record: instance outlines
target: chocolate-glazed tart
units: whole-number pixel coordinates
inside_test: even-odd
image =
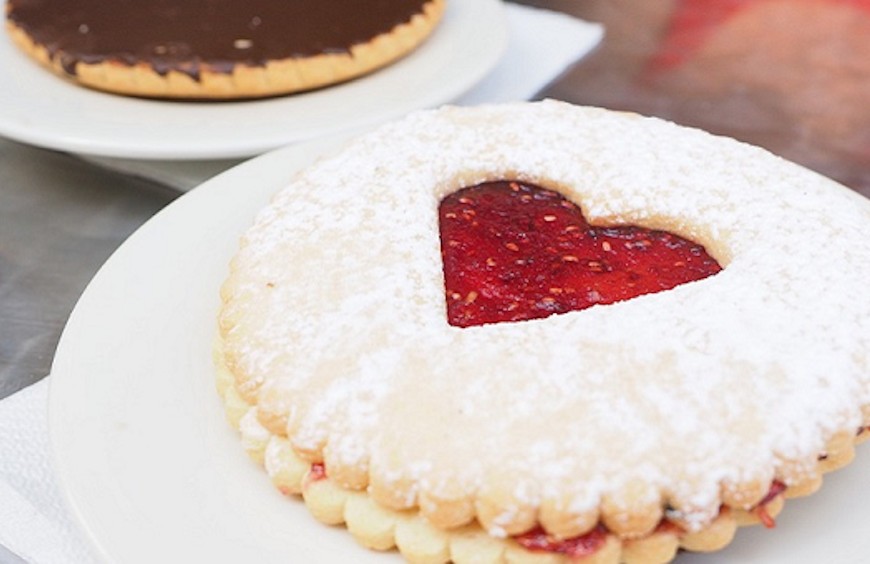
[[[122,94],[161,98],[222,99],[274,96],[332,85],[369,73],[411,52],[429,36],[443,15],[445,0],[332,0],[304,1],[252,0],[241,2],[226,0],[155,0],[150,2],[85,0],[11,0],[6,4],[7,28],[14,42],[32,57],[56,73],[93,88]]]

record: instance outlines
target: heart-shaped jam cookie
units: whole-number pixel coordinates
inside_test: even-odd
[[[614,302],[664,290],[718,273],[722,268],[700,245],[670,233],[636,226],[593,226],[586,221],[579,207],[556,192],[532,184],[510,181],[494,181],[466,188],[447,196],[440,205],[440,231],[449,324],[462,327],[499,322],[527,320]]]
[[[539,103],[446,108],[416,113],[362,137],[308,167],[271,201],[245,234],[221,293],[218,387],[246,448],[282,493],[300,493],[317,520],[344,525],[366,547],[398,550],[412,562],[608,562],[669,562],[680,550],[712,552],[730,543],[740,523],[772,525],[786,498],[816,491],[824,473],[851,461],[857,436],[870,437],[870,305],[865,288],[870,277],[869,202],[829,181],[754,147],[654,119],[545,100]]]

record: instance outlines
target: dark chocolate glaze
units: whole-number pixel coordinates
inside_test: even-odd
[[[96,63],[114,59],[130,65],[145,61],[160,74],[177,69],[197,79],[202,65],[216,72],[230,72],[235,64],[262,65],[271,60],[305,57],[326,53],[342,53],[411,19],[413,15],[421,12],[426,0],[8,0],[7,17],[39,44],[45,47],[69,74],[74,74],[76,62]]]

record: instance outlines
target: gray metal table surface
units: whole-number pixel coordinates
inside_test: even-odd
[[[156,184],[108,171],[66,154],[35,148],[0,138],[0,399],[46,376],[49,372],[54,350],[66,320],[79,295],[102,264],[124,239],[147,219],[177,196],[175,192]]]

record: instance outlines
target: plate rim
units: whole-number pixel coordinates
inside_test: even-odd
[[[49,388],[49,438],[52,460],[62,495],[71,509],[76,522],[85,533],[89,542],[105,560],[111,561],[113,555],[106,546],[99,520],[84,507],[79,484],[71,484],[74,479],[67,469],[71,463],[85,464],[64,444],[75,421],[64,417],[73,412],[72,407],[63,403],[70,397],[63,392],[78,383],[70,377],[71,348],[75,345],[75,331],[81,331],[80,319],[100,297],[99,293],[107,272],[120,268],[141,243],[163,229],[168,221],[177,220],[200,209],[202,204],[221,199],[228,205],[247,195],[236,192],[242,182],[242,188],[266,168],[283,171],[279,174],[270,171],[268,185],[258,189],[258,198],[265,201],[295,173],[285,167],[286,163],[296,157],[302,165],[324,152],[336,150],[344,138],[318,140],[277,150],[245,162],[206,182],[195,190],[183,195],[161,211],[128,238],[108,260],[82,294],[61,337],[52,367],[52,377]],[[753,558],[753,541],[764,535],[774,534],[757,527],[740,532],[734,543],[723,551],[706,555],[682,556],[680,562],[704,564],[721,564],[735,561],[735,549],[741,562],[768,562],[769,552],[761,551],[762,556]],[[807,515],[806,509],[801,512],[799,507],[831,507],[830,493],[821,492],[806,499],[789,501],[790,509],[780,516],[784,535],[793,540],[795,532],[789,533],[790,522]],[[842,489],[846,475],[856,476],[870,468],[870,452],[859,451],[859,459],[845,469],[825,476],[826,491]],[[843,562],[861,562],[860,558],[870,556],[870,538],[865,535],[851,546],[840,543],[838,554]],[[353,544],[357,553],[353,553],[356,561],[391,561],[391,555],[371,553]],[[795,554],[801,554],[800,549],[785,552],[783,561],[794,562]],[[227,455],[244,461],[245,454],[238,448]],[[327,528],[310,517],[311,525],[327,535]],[[194,218],[192,228],[217,218]],[[256,201],[246,204],[254,213],[261,206]],[[342,529],[337,532],[352,544],[351,535]],[[257,475],[269,487],[266,477]],[[861,555],[847,550],[868,552]],[[258,468],[251,468],[252,472],[263,472]],[[853,503],[861,503],[859,495]],[[820,541],[808,538],[807,543]],[[212,403],[217,403],[216,392]],[[109,376],[103,375],[104,380],[109,381]],[[836,526],[844,528],[841,521]],[[849,484],[855,485],[854,477]]]
[[[330,87],[299,94],[248,101],[199,102],[162,101],[123,96],[94,90],[70,82],[41,67],[12,43],[8,35],[0,41],[0,63],[7,66],[14,62],[26,76],[0,82],[0,136],[38,147],[100,157],[133,158],[143,160],[196,160],[252,157],[291,143],[339,134],[344,131],[361,130],[395,118],[407,112],[451,102],[478,84],[495,66],[506,50],[508,40],[507,18],[502,0],[463,0],[462,2],[448,2],[444,18],[425,42],[405,57],[366,76]],[[62,117],[65,107],[51,115],[55,123],[43,122],[43,116],[27,110],[25,100],[32,98],[37,89],[26,84],[26,79],[34,80],[72,107],[84,105],[91,108],[90,116],[97,113],[94,107],[107,108],[114,120],[122,112],[129,114],[164,115],[157,127],[170,127],[166,135],[130,137],[117,132],[126,129],[122,124],[114,128],[106,123],[106,131],[96,133],[78,121],[68,126],[57,126],[57,117]],[[224,130],[222,138],[199,139],[200,143],[184,143],[196,137],[185,133],[184,139],[172,140],[172,127],[177,133],[192,129],[199,123],[213,122],[223,116],[257,112],[258,117],[296,113],[296,116],[312,120],[310,108],[319,106],[324,115],[312,128],[310,123],[293,128],[292,114],[274,124],[267,122],[266,129],[272,131],[253,131],[249,136],[238,136],[238,128]],[[406,96],[406,89],[398,93],[399,99],[388,104],[379,104],[374,112],[372,107],[360,105],[357,115],[350,115],[356,102],[399,80],[403,74],[413,70],[424,73],[422,64],[440,58],[455,64],[458,70],[439,80],[427,69],[424,84]],[[343,121],[327,115],[335,103],[350,104]],[[468,33],[474,20],[487,22],[480,34]],[[457,49],[456,40],[474,41],[474,49]],[[179,126],[177,119],[193,109],[194,116]],[[156,125],[152,123],[134,123],[147,131]]]
[[[83,535],[94,556],[105,562],[115,562],[118,555],[107,544],[100,517],[87,509],[80,489],[84,483],[74,478],[70,467],[76,464],[76,454],[66,448],[71,435],[69,430],[76,422],[75,411],[66,405],[75,383],[68,366],[75,361],[76,332],[81,319],[99,296],[100,286],[118,263],[123,263],[134,247],[166,228],[166,224],[196,209],[204,201],[216,201],[231,197],[232,186],[265,168],[277,169],[285,164],[288,159],[295,162],[283,174],[270,180],[269,187],[262,190],[261,199],[266,201],[303,166],[319,156],[334,150],[356,134],[346,133],[340,135],[312,140],[274,150],[241,163],[206,181],[197,188],[184,194],[159,211],[136,230],[111,254],[85,288],[73,309],[61,334],[51,367],[47,401],[49,457],[61,497],[77,528]],[[242,445],[237,435],[228,424],[220,432],[230,433],[235,441]],[[231,453],[241,461],[246,458],[243,450]],[[258,206],[250,205],[248,210],[254,213],[265,205],[265,201]],[[213,400],[222,414],[219,398],[215,390]],[[235,233],[237,241],[241,233]],[[263,481],[268,482],[263,473]]]

